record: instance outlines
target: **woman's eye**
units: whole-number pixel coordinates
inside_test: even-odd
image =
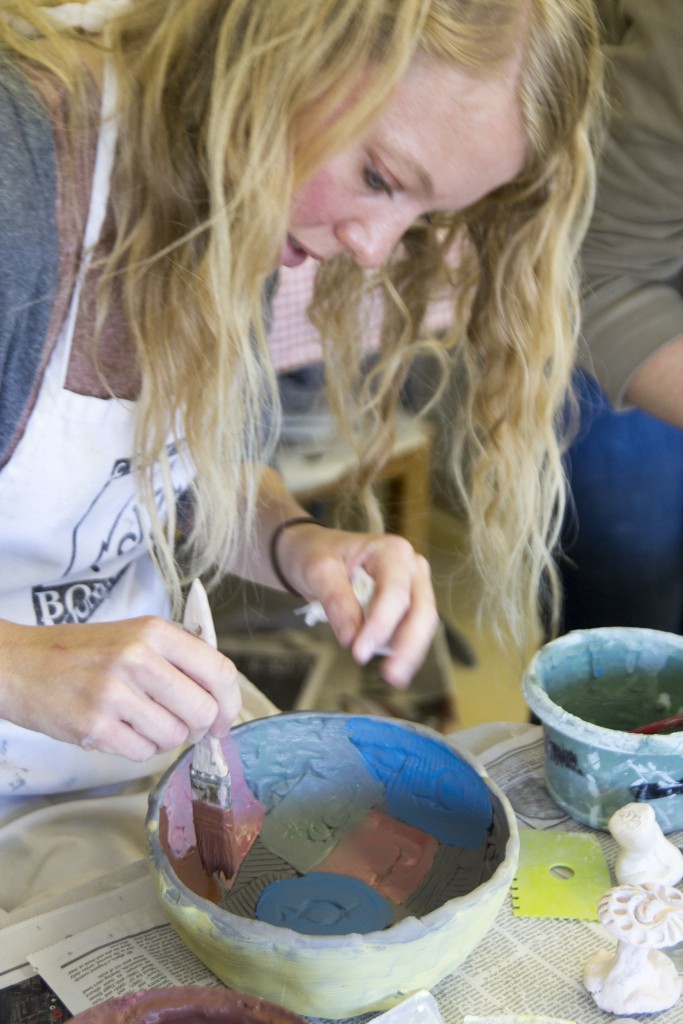
[[[375,168],[371,167],[367,167],[364,171],[364,182],[374,191],[378,191],[386,193],[389,197],[393,197],[393,190],[391,186]]]

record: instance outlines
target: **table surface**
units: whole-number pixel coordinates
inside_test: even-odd
[[[460,969],[444,980],[433,992],[446,1024],[465,1024],[468,1015],[491,1023],[497,1015],[526,1014],[525,1021],[530,1024],[537,1014],[574,1021],[578,1024],[610,1024],[614,1020],[627,1021],[599,1011],[579,980],[587,957],[600,948],[610,948],[610,940],[596,922],[520,917],[513,912],[512,901],[507,899],[492,929]],[[78,830],[78,823],[88,823],[96,850],[106,824],[140,821],[146,807],[147,790],[79,801],[74,812],[74,802],[39,806],[0,826],[0,877],[10,867],[18,870],[17,830],[24,829],[24,838],[29,844],[42,832],[48,845]],[[449,738],[456,747],[479,758],[493,780],[512,779],[517,771],[526,783],[531,780],[540,749],[541,728],[520,723],[489,723],[451,734]],[[38,899],[10,910],[0,921],[2,929],[32,919],[89,896],[101,893],[129,881],[132,872],[140,867],[133,836],[128,838],[128,861],[122,864],[120,851],[101,860],[99,874],[67,892],[54,875],[52,891],[45,890]],[[683,1024],[683,1001],[670,1010],[644,1018],[660,1024]],[[563,819],[558,809],[558,820],[542,826],[579,832],[591,832],[570,819]],[[609,861],[613,861],[614,843],[608,833],[596,833]],[[522,827],[529,827],[529,808],[517,804],[517,796],[513,805]],[[676,959],[683,956],[682,949],[670,951]],[[74,842],[69,840],[67,851],[75,852]],[[370,1022],[376,1014],[356,1019]],[[683,835],[676,835],[675,842],[682,842]],[[533,814],[541,813],[535,804]]]

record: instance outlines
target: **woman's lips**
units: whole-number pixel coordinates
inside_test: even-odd
[[[288,234],[283,248],[281,261],[283,266],[290,268],[296,267],[302,264],[308,258],[309,254],[292,236]]]
[[[318,263],[323,262],[324,258],[316,253],[306,248],[290,234],[288,234],[283,249],[282,264],[289,267],[294,267],[299,265],[309,258]]]

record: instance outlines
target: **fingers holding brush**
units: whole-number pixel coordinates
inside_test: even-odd
[[[158,648],[145,652],[144,663],[136,665],[136,672],[127,689],[121,693],[120,717],[138,734],[156,745],[156,751],[170,750],[182,743],[194,743],[208,732],[217,737],[225,736],[242,707],[235,665],[221,653],[176,625],[164,622]]]
[[[207,731],[223,736],[237,715],[241,704],[236,668],[228,658],[176,625],[152,616],[109,623],[53,626],[49,629],[0,622],[0,715],[15,724],[75,744],[141,761],[186,742],[193,742]]]
[[[183,715],[192,716],[192,721],[186,721],[190,729],[189,742],[195,742],[207,732],[218,738],[225,736],[240,713],[242,702],[237,669],[230,659],[199,637],[191,635],[182,627],[174,627],[191,644],[179,643],[173,661],[182,674],[184,685],[177,695]],[[195,684],[190,688],[187,683]]]

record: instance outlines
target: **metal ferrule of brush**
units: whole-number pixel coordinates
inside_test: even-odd
[[[217,806],[227,811],[231,810],[232,803],[231,796],[230,780],[229,775],[219,776],[201,771],[191,767],[190,772],[192,792],[192,798],[201,802]]]

